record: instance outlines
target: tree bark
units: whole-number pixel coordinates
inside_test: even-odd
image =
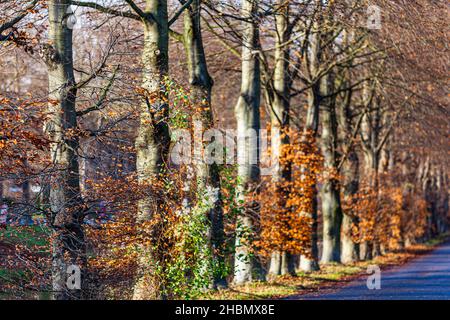
[[[343,147],[343,152],[347,154],[342,165],[343,187],[343,199],[348,206],[353,205],[356,199],[354,198],[358,191],[359,187],[359,158],[352,140],[354,139],[354,132],[358,129],[353,120],[354,116],[352,110],[353,89],[346,92],[342,103],[339,109],[339,124],[341,135],[341,139]],[[359,259],[359,244],[353,240],[353,226],[358,224],[358,217],[349,210],[343,210],[342,228],[341,233],[341,262],[345,264],[353,263]],[[344,86],[350,86],[350,74],[345,70],[344,81]]]
[[[321,35],[317,32],[311,36],[310,46],[310,68],[309,72],[314,79],[310,89],[308,91],[308,103],[307,116],[303,134],[303,139],[305,143],[316,143],[316,139],[318,131],[319,121],[319,111],[322,98],[320,91],[320,78],[315,77],[317,76],[322,54],[321,49]],[[310,256],[300,255],[299,268],[301,271],[308,272],[316,271],[320,269],[318,262],[319,257],[318,246],[318,218],[317,207],[318,209],[317,196],[316,177],[312,177],[315,181],[311,187],[313,191],[311,202],[312,204],[310,211],[302,213],[305,217],[311,218],[311,235]],[[302,172],[307,172],[309,170],[306,165],[301,168]],[[319,23],[315,22],[315,29],[318,29]],[[302,177],[306,177],[304,173]]]
[[[365,82],[363,89],[363,99],[367,109],[364,114],[362,119],[360,136],[361,136],[364,160],[364,173],[367,178],[365,183],[378,194],[378,178],[380,154],[378,147],[380,131],[380,108],[377,106],[373,112],[369,112],[369,110],[375,107],[373,96],[375,95],[375,88],[370,88],[369,83]],[[361,247],[360,258],[362,260],[369,260],[373,258],[373,253],[378,251],[374,250],[376,239],[364,240]]]
[[[24,221],[26,225],[30,224],[32,221],[32,215],[31,217],[32,211],[32,204],[30,203],[31,197],[30,181],[27,178],[22,184],[22,194],[23,204],[22,221]]]
[[[194,105],[195,113],[192,119],[201,124],[202,130],[208,130],[214,128],[214,118],[211,103],[211,93],[213,85],[213,80],[208,72],[206,58],[204,50],[201,29],[201,0],[194,0],[184,17],[184,44],[188,60],[189,78],[191,89],[191,100]],[[201,154],[194,154],[194,163],[197,181],[197,193],[199,197],[198,201],[201,202],[202,214],[206,214],[209,218],[211,225],[207,227],[207,234],[209,239],[210,247],[216,265],[224,265],[224,253],[223,251],[224,239],[222,198],[220,186],[220,181],[219,168],[217,163],[208,164]],[[213,274],[211,288],[222,288],[227,286],[226,280],[222,274]],[[203,139],[203,131],[202,136],[197,138]],[[200,143],[205,147],[203,141]]]
[[[3,205],[4,188],[4,183],[3,178],[0,178],[0,206]]]
[[[338,171],[337,164],[337,156],[336,152],[337,146],[337,121],[335,109],[335,103],[334,98],[328,98],[326,102],[323,106],[321,144],[322,153],[324,158],[324,169],[326,176],[321,189],[321,198],[323,222],[323,247],[321,261],[323,263],[336,262],[340,262],[340,238],[342,218],[342,212],[340,196],[339,182],[337,176]],[[321,84],[321,90],[326,97],[332,90],[330,90],[331,82],[328,75],[323,77]]]
[[[68,9],[71,1],[65,0],[50,0],[48,4],[49,18],[49,43],[43,49],[48,70],[49,88],[49,119],[46,125],[45,129],[50,141],[50,156],[55,168],[51,178],[50,203],[52,215],[50,221],[53,230],[52,241],[52,287],[55,299],[82,299],[82,291],[85,286],[84,276],[85,272],[86,258],[85,238],[82,223],[84,215],[79,183],[79,172],[77,152],[79,147],[78,138],[76,132],[77,126],[76,111],[75,107],[76,93],[75,81],[73,69],[72,30],[67,27]],[[77,265],[81,270],[81,291],[67,286],[68,276],[67,272],[70,265]]]
[[[166,172],[170,142],[168,123],[169,107],[167,103],[167,92],[164,81],[168,73],[168,17],[166,0],[146,0],[146,7],[144,12],[147,17],[143,18],[144,32],[144,46],[142,55],[143,75],[142,87],[146,92],[146,101],[140,105],[140,121],[136,143],[136,165],[139,184],[144,186],[154,179],[162,180]],[[134,288],[133,300],[165,298],[164,286],[160,279],[162,275],[157,275],[156,268],[164,268],[161,256],[163,253],[159,252],[158,248],[153,249],[149,245],[140,249],[138,278]],[[137,222],[139,226],[154,219],[157,215],[161,214],[162,199],[150,197],[138,200]],[[160,225],[152,229],[150,237],[152,242],[157,241],[158,235],[165,226]]]
[[[353,231],[352,233],[353,226],[358,224],[358,219],[350,212],[343,212],[342,229],[342,235],[341,244],[342,248],[341,257],[341,262],[347,264],[359,260],[359,244],[353,240]],[[344,188],[343,192],[346,202],[351,203],[358,190],[359,180],[359,162],[357,153],[352,149],[347,157],[347,161],[343,165]]]
[[[284,153],[289,142],[289,125],[290,91],[289,64],[290,47],[286,44],[290,38],[290,32],[288,26],[289,6],[285,5],[275,17],[275,25],[276,29],[274,63],[273,77],[266,86],[267,98],[267,102],[270,108],[272,156],[274,167],[272,178],[273,183],[276,187],[276,194],[277,210],[288,210],[285,203],[289,193],[289,186],[285,184],[291,182],[291,163],[286,161]],[[284,252],[274,252],[271,257],[269,272],[271,276],[291,274],[295,274],[295,268],[292,262],[293,257],[290,253]]]
[[[237,199],[242,211],[238,214],[236,225],[235,259],[234,268],[234,281],[237,285],[261,279],[261,268],[256,258],[252,252],[251,243],[252,237],[255,233],[259,217],[260,205],[258,199],[260,178],[259,157],[260,159],[259,141],[260,119],[260,62],[255,50],[259,49],[258,0],[243,0],[242,5],[243,28],[242,51],[242,73],[240,97],[235,107],[235,115],[237,122],[237,133],[238,143],[237,147],[238,161],[238,172]]]
[[[320,269],[318,262],[319,257],[318,246],[318,215],[317,211],[318,207],[317,196],[317,178],[313,176],[314,182],[311,186],[313,193],[311,201],[311,207],[309,212],[303,212],[302,214],[306,217],[310,218],[312,222],[310,231],[311,235],[310,256],[301,255],[299,263],[299,268],[301,271],[308,272],[316,271]],[[308,96],[308,104],[307,117],[303,137],[305,143],[316,143],[317,131],[318,131],[319,111],[321,97],[318,85],[314,85],[309,91]],[[299,169],[305,172],[302,176],[306,179],[306,173],[309,169],[306,165]]]

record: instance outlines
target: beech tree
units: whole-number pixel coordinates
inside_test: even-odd
[[[1,272],[0,291],[8,297],[74,299],[196,299],[287,283],[297,283],[320,269],[321,275],[341,263],[359,267],[358,260],[367,260],[410,247],[446,233],[449,225],[448,131],[448,57],[446,23],[437,17],[447,8],[443,1],[323,1],[245,0],[238,2],[222,0],[0,1],[0,206],[8,213],[6,231],[0,230]],[[177,163],[173,155],[181,148],[190,162]],[[79,267],[81,287],[68,285]],[[75,17],[84,25],[74,29]],[[190,137],[178,142],[179,133]]]
[[[56,169],[50,180],[51,187],[49,200],[52,213],[51,224],[53,230],[52,243],[52,266],[53,288],[56,299],[68,299],[73,295],[77,296],[83,291],[77,290],[68,290],[66,286],[68,268],[72,265],[79,266],[83,272],[86,264],[86,248],[84,231],[81,225],[84,215],[79,182],[79,166],[77,154],[79,143],[76,133],[77,127],[76,109],[75,105],[77,90],[73,67],[72,32],[67,22],[70,2],[63,0],[49,1],[49,44],[42,49],[48,70],[49,88],[49,108],[48,112],[50,117],[45,126],[45,130],[50,138],[50,155],[53,164]]]
[[[190,91],[191,99],[194,106],[194,122],[201,123],[203,132],[214,127],[214,117],[212,109],[211,93],[213,85],[213,80],[208,72],[205,50],[203,44],[201,22],[201,0],[194,0],[186,11],[184,18],[184,23],[183,42],[188,60]],[[207,233],[213,254],[218,264],[223,263],[223,244],[224,240],[222,198],[220,183],[220,174],[217,162],[209,165],[205,163],[203,153],[194,155],[194,159],[197,183],[197,188],[198,200],[204,208],[200,214],[206,214],[211,224]],[[213,275],[212,287],[222,287],[226,286],[226,281],[222,275]]]
[[[236,244],[234,270],[234,283],[240,284],[259,279],[261,272],[259,264],[252,253],[250,241],[258,222],[259,203],[256,197],[259,192],[260,171],[259,166],[260,153],[259,148],[260,113],[260,92],[261,88],[260,69],[260,62],[256,52],[259,48],[258,1],[250,0],[242,2],[242,14],[244,31],[242,37],[242,75],[240,96],[235,107],[235,113],[237,124],[237,137],[238,175],[237,198],[242,208],[242,212],[238,215],[236,225]]]

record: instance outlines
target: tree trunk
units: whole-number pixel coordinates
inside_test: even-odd
[[[142,55],[143,73],[143,80],[142,87],[146,92],[146,102],[140,105],[140,123],[136,140],[136,162],[138,181],[143,187],[154,179],[162,180],[165,174],[170,142],[170,135],[167,121],[169,112],[167,101],[167,92],[165,87],[164,78],[168,73],[168,17],[166,0],[146,0],[145,13],[151,14],[156,21],[151,18],[143,19],[144,29],[144,47]],[[159,299],[165,297],[164,286],[160,279],[161,275],[157,275],[156,268],[164,268],[162,258],[163,253],[151,246],[145,246],[140,249],[139,264],[139,270],[134,290],[133,299]],[[144,223],[156,218],[156,214],[163,214],[160,209],[162,205],[161,199],[150,197],[139,200],[137,215],[138,229]],[[157,225],[151,231],[150,237],[152,242],[157,241],[158,233],[162,232],[164,225]]]
[[[76,111],[75,106],[76,92],[73,68],[72,37],[72,30],[67,27],[68,11],[70,0],[50,0],[48,4],[49,18],[49,44],[44,47],[44,54],[48,68],[49,90],[49,119],[46,125],[45,130],[51,142],[50,147],[50,154],[55,170],[51,178],[50,204],[52,212],[50,221],[53,229],[52,242],[52,287],[55,299],[78,299],[82,297],[82,290],[85,286],[84,279],[86,260],[84,231],[82,225],[84,215],[79,184],[79,173],[77,152],[79,147],[78,137],[74,133],[77,127]],[[72,265],[78,266],[81,270],[81,290],[75,286],[68,286],[68,267]]]
[[[314,175],[314,182],[312,186],[312,195],[310,212],[301,213],[312,221],[311,226],[311,238],[310,253],[309,257],[305,255],[300,255],[299,268],[301,271],[308,272],[316,271],[320,269],[318,262],[319,257],[318,246],[318,234],[317,195],[316,178]],[[308,91],[308,103],[307,116],[302,139],[307,143],[316,143],[316,139],[318,131],[319,115],[319,111],[322,97],[320,91],[320,78],[316,78],[310,89]],[[321,39],[320,34],[317,32],[312,35],[310,53],[310,74],[314,77],[317,75],[321,58]],[[306,164],[301,169],[305,174],[301,174],[305,179],[307,170],[309,170]],[[316,21],[315,26],[318,30],[319,25]]]
[[[2,177],[0,177],[0,206],[4,205],[3,204],[4,188],[4,182]]]
[[[359,188],[359,158],[352,140],[356,129],[356,125],[353,120],[354,116],[352,110],[353,89],[346,92],[342,103],[339,109],[339,126],[341,135],[340,139],[343,146],[344,157],[346,156],[342,165],[343,187],[343,199],[348,209],[343,211],[343,215],[341,235],[341,262],[345,264],[349,264],[359,260],[359,244],[353,240],[353,226],[358,224],[358,217],[352,211],[356,200],[355,197]],[[345,71],[344,80],[344,86],[350,86],[350,75],[348,71]]]
[[[282,253],[279,251],[273,251],[271,255],[268,274],[271,278],[272,277],[282,274],[281,273]]]
[[[312,204],[310,212],[306,213],[310,217],[312,221],[311,228],[311,238],[310,257],[301,254],[299,264],[299,269],[304,272],[311,272],[321,270],[318,262],[319,258],[318,239],[318,223],[317,206],[318,208],[317,199],[317,194],[316,185],[312,186],[314,191],[314,195],[311,200]]]
[[[275,165],[272,178],[273,183],[276,187],[277,207],[278,210],[287,210],[286,205],[286,200],[288,196],[290,187],[285,185],[291,181],[291,163],[286,161],[284,151],[289,143],[289,120],[290,98],[289,59],[290,51],[289,46],[285,44],[289,41],[290,35],[288,28],[289,6],[284,6],[275,17],[276,29],[275,48],[275,66],[271,83],[266,85],[268,104],[270,108],[272,156],[272,161]],[[273,253],[270,264],[269,273],[271,276],[291,274],[295,274],[295,268],[291,262],[293,257],[290,253],[283,252],[281,253]]]
[[[381,256],[382,254],[382,250],[381,245],[379,241],[375,241],[373,247],[373,254],[372,254],[374,258],[377,257]]]
[[[30,201],[31,201],[31,189],[30,182],[27,178],[22,184],[22,196],[23,208],[21,220],[23,221],[25,225],[29,225],[32,221],[32,209],[33,207]]]
[[[353,226],[358,224],[358,219],[350,212],[343,212],[342,229],[342,235],[341,244],[342,248],[341,257],[341,262],[347,264],[359,260],[359,244],[353,240],[353,231],[352,233]],[[347,157],[347,161],[343,164],[344,188],[344,195],[346,202],[351,203],[358,190],[358,182],[359,162],[357,153],[352,150]]]
[[[378,198],[378,177],[380,152],[378,149],[380,130],[380,107],[376,108],[373,102],[374,88],[369,88],[369,83],[365,82],[363,90],[363,98],[367,108],[368,109],[363,116],[361,126],[361,133],[364,161],[364,173],[367,178],[365,182],[367,186],[374,190],[375,190]],[[374,244],[378,239],[368,239],[363,242],[360,255],[361,260],[369,260],[373,258],[373,252]],[[375,107],[375,110],[371,112],[367,111]]]
[[[213,81],[208,72],[206,58],[203,45],[200,20],[201,0],[194,0],[184,18],[184,44],[188,59],[189,77],[191,88],[191,100],[194,105],[195,113],[193,117],[194,121],[200,124],[202,128],[202,136],[197,138],[202,139],[204,130],[208,130],[214,128],[214,122],[213,113],[211,105],[211,93]],[[223,244],[224,240],[222,199],[220,187],[220,181],[219,168],[217,163],[208,164],[203,157],[203,152],[199,154],[194,154],[194,162],[197,181],[197,193],[200,198],[196,200],[202,205],[198,206],[204,210],[199,214],[206,214],[209,218],[211,225],[207,227],[207,235],[209,239],[211,253],[216,264],[223,266],[224,260]],[[226,279],[220,274],[216,275],[212,275],[212,281],[211,285],[214,289],[218,287],[222,288],[227,286]],[[199,144],[205,146],[203,141]]]
[[[316,176],[310,178],[314,179],[314,183],[310,186],[312,189],[312,195],[310,211],[308,212],[303,212],[302,215],[308,218],[312,221],[310,230],[311,236],[310,253],[309,257],[305,255],[300,255],[299,268],[300,270],[306,272],[312,272],[320,269],[318,262],[319,257],[318,246],[318,230],[317,197]],[[309,90],[308,97],[308,106],[306,123],[304,132],[303,133],[303,138],[306,143],[315,143],[318,129],[319,114],[320,100],[321,100],[319,86],[315,85]],[[303,173],[301,178],[307,178],[307,172],[309,169],[306,164],[301,169]]]
[[[321,147],[324,160],[324,169],[326,177],[321,189],[321,196],[323,223],[323,247],[321,261],[323,263],[336,262],[340,262],[340,237],[342,218],[342,213],[340,197],[339,183],[337,177],[337,159],[336,155],[337,141],[337,120],[335,110],[335,102],[330,97],[324,105],[322,119]],[[330,83],[329,76],[324,76],[321,85],[321,90],[325,96],[332,91],[329,89]]]
[[[354,219],[347,214],[343,214],[342,225],[342,236],[341,243],[342,247],[341,254],[341,262],[344,264],[350,264],[358,260],[359,260],[359,245],[353,241],[352,234],[352,230],[354,223]]]
[[[373,242],[369,241],[363,241],[360,245],[360,260],[371,260],[373,257]]]
[[[261,279],[261,267],[252,252],[251,238],[255,233],[259,216],[260,205],[258,200],[260,176],[259,161],[260,99],[260,64],[258,56],[254,51],[259,48],[259,28],[257,20],[258,0],[243,0],[242,5],[242,17],[247,20],[243,23],[242,68],[241,91],[235,110],[235,115],[237,122],[237,140],[238,172],[237,199],[241,209],[236,222],[236,232],[234,278],[235,284],[243,284],[255,280]]]
[[[343,212],[341,248],[342,248],[341,257],[341,262],[347,264],[359,260],[359,244],[353,240],[353,226],[358,224],[358,217],[350,212]],[[345,201],[349,205],[355,201],[354,197],[358,191],[359,181],[359,161],[357,153],[356,153],[353,148],[349,152],[347,159],[343,165],[344,188],[343,193]]]
[[[372,188],[376,190],[378,186],[378,170],[374,169],[378,167],[378,157],[375,153],[370,150],[366,150],[364,153],[364,171],[368,179],[367,184]],[[360,260],[372,260],[374,251],[373,250],[376,239],[366,239],[361,245]]]

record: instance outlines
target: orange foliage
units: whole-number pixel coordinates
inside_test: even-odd
[[[426,228],[427,219],[429,215],[423,195],[419,192],[408,188],[395,186],[387,177],[383,177],[383,184],[379,185],[378,190],[376,190],[366,184],[361,185],[359,191],[349,202],[344,204],[344,209],[353,213],[358,219],[358,224],[353,227],[353,234],[355,241],[360,242],[367,241],[377,243],[389,249],[397,249],[403,246],[406,241],[417,239],[423,236]]]
[[[282,147],[280,159],[280,167],[292,172],[290,175],[283,178],[279,181],[274,181],[272,177],[266,177],[263,182],[264,186],[261,196],[261,237],[257,244],[262,254],[266,256],[275,251],[284,251],[296,254],[308,255],[310,250],[312,220],[310,215],[313,209],[313,202],[317,180],[316,178],[321,169],[322,159],[311,135],[303,136],[297,132],[289,132],[290,143]]]

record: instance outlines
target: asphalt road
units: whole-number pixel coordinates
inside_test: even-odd
[[[367,283],[368,276],[362,277],[336,290],[320,294],[310,294],[291,298],[295,299],[318,300],[450,300],[450,242],[438,247],[430,253],[419,257],[402,266],[396,267],[392,269],[381,271],[381,288],[378,290],[368,290]]]

